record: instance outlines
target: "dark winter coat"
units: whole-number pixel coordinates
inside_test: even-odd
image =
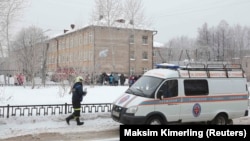
[[[125,81],[125,76],[122,74],[121,73],[120,80],[121,85],[123,85]]]
[[[83,96],[84,96],[86,95],[86,91],[85,93],[82,88],[82,83],[80,82],[76,82],[78,83],[75,83],[72,89],[73,96],[72,94],[72,100],[73,108],[79,108],[80,106],[81,101],[83,100]]]

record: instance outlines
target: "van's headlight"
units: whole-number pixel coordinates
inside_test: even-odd
[[[134,114],[137,110],[139,108],[136,106],[131,106],[133,107],[129,107],[126,111],[126,113]]]

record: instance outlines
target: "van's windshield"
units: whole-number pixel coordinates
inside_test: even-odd
[[[138,95],[143,97],[154,98],[154,93],[155,91],[164,79],[160,78],[153,77],[147,76],[142,76],[125,92],[127,93],[135,95]]]

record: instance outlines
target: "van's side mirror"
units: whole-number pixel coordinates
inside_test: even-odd
[[[159,90],[157,94],[157,98],[161,100],[162,100],[163,92],[163,90]]]

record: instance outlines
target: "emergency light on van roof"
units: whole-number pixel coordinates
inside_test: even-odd
[[[174,64],[164,63],[160,63],[162,64],[158,64],[157,63],[156,68],[161,68],[170,69],[174,69],[175,70],[179,68],[179,66]]]

